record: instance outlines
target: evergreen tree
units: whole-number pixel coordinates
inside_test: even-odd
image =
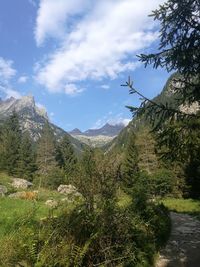
[[[42,176],[47,176],[57,165],[55,157],[56,157],[56,144],[53,132],[49,124],[47,122],[44,126],[40,139],[37,146],[37,160],[36,160],[38,168],[38,173]],[[40,184],[41,186],[41,182],[40,180]]]
[[[128,189],[133,187],[135,178],[138,174],[139,170],[138,165],[138,153],[135,142],[136,138],[135,134],[132,131],[129,136],[128,144],[125,153],[124,162],[122,166],[122,177],[124,186]]]
[[[30,137],[28,133],[25,133],[22,139],[22,140],[19,151],[18,173],[19,176],[27,179],[31,181],[33,181],[32,180],[37,169],[36,162],[36,154],[31,141]]]
[[[95,157],[95,152],[94,150],[90,148],[86,148],[83,153],[82,156],[79,168],[79,172],[78,177],[79,177],[78,186],[79,190],[83,195],[85,197],[88,209],[91,211],[94,209],[94,201],[95,195],[97,195],[99,191],[99,175],[97,169]]]
[[[20,128],[18,115],[14,112],[13,113],[6,121],[5,121],[1,135],[1,163],[2,169],[6,170],[10,175],[16,175],[18,171],[18,165],[20,154],[20,146],[22,137],[22,133]]]
[[[200,101],[200,48],[200,29],[199,16],[200,4],[199,0],[168,0],[167,2],[159,6],[157,10],[153,11],[152,15],[155,20],[159,21],[161,25],[160,32],[160,43],[158,52],[147,55],[142,54],[139,59],[146,64],[144,65],[153,64],[153,68],[164,67],[168,71],[177,71],[182,75],[183,79],[179,79],[179,85],[174,87],[175,91],[181,91],[182,101],[187,101],[191,102],[196,101]],[[180,86],[183,82],[186,86]],[[191,77],[195,77],[195,79],[191,79]]]
[[[56,158],[59,167],[64,169],[64,170],[68,175],[72,174],[76,167],[77,160],[72,146],[66,134],[62,139],[60,143],[58,144],[56,152]]]
[[[136,139],[136,145],[138,152],[138,163],[140,170],[146,171],[150,174],[158,169],[159,165],[158,158],[155,152],[155,147],[156,143],[155,139],[150,131],[151,130],[147,127],[143,127],[137,132]]]

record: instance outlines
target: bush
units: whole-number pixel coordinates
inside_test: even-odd
[[[34,181],[35,184],[45,188],[52,189],[52,190],[57,189],[60,184],[64,184],[67,183],[68,179],[66,175],[65,174],[64,170],[60,169],[61,168],[56,167],[47,175],[43,176],[41,175],[37,177]]]
[[[162,197],[173,193],[175,189],[176,183],[176,178],[172,171],[165,169],[161,169],[151,175],[150,178],[150,182],[151,194],[154,196],[160,196]]]

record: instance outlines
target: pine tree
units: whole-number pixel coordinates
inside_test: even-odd
[[[47,176],[56,166],[57,165],[55,157],[56,157],[56,144],[53,132],[49,124],[47,123],[46,123],[43,129],[40,140],[39,140],[37,148],[37,160],[36,160],[38,168],[38,173],[42,176]]]
[[[160,23],[160,38],[159,51],[146,55],[140,55],[140,60],[145,63],[145,66],[152,64],[154,68],[163,67],[168,71],[178,71],[184,79],[179,79],[180,81],[179,86],[175,86],[175,91],[180,91],[182,98],[182,102],[188,101],[189,102],[200,101],[200,48],[199,50],[200,42],[200,25],[199,20],[200,0],[168,0],[165,4],[160,5],[158,9],[153,12],[151,16]],[[180,86],[180,83],[185,83],[185,86]],[[195,79],[191,79],[191,77],[195,77]]]
[[[138,164],[138,153],[135,142],[136,138],[135,134],[132,131],[129,136],[128,144],[126,149],[125,154],[124,162],[122,166],[122,177],[125,188],[132,188],[134,184],[135,177],[137,176],[139,171]]]
[[[66,134],[62,139],[60,143],[58,144],[56,152],[56,158],[59,167],[64,169],[64,170],[68,175],[72,174],[76,167],[77,160],[72,146]]]
[[[2,132],[1,137],[1,142],[2,140],[1,147],[1,161],[2,169],[6,170],[10,175],[16,175],[18,170],[18,166],[19,156],[20,146],[22,137],[22,133],[20,128],[18,115],[14,112],[13,113],[6,121],[5,121]]]
[[[136,136],[136,145],[138,152],[138,163],[140,170],[146,171],[150,174],[158,169],[159,165],[158,158],[155,152],[155,148],[156,144],[155,137],[154,139],[153,135],[148,127],[142,127],[139,131]]]
[[[32,180],[37,169],[36,162],[36,154],[34,149],[29,135],[27,134],[29,133],[25,133],[22,139],[21,145],[20,146],[19,153],[18,172],[19,176],[27,179],[31,181],[33,181]]]
[[[83,195],[85,197],[88,209],[91,211],[94,209],[94,201],[95,195],[97,195],[99,188],[99,179],[95,158],[95,152],[93,149],[87,148],[83,152],[79,168],[79,176],[78,187],[80,191]]]

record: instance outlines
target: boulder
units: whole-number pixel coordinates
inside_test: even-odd
[[[70,203],[78,201],[83,199],[83,198],[82,194],[78,192],[75,186],[71,185],[60,185],[57,190],[61,193],[65,195],[65,197],[60,201],[62,202],[66,202]]]
[[[16,188],[26,189],[34,184],[32,184],[32,183],[24,179],[17,178],[13,178],[13,181],[11,185]]]
[[[55,200],[50,199],[46,201],[45,204],[46,205],[51,208],[56,208],[58,206],[58,202]]]
[[[66,195],[70,194],[73,194],[77,192],[77,190],[75,186],[71,185],[60,185],[57,190],[59,192],[63,194],[68,194]]]
[[[8,191],[6,186],[0,185],[0,197],[3,196],[1,197],[5,196],[5,195]]]

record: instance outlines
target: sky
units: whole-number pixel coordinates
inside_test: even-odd
[[[156,52],[159,44],[159,25],[148,15],[160,5],[164,0],[28,0],[0,0],[0,97],[4,99],[12,96],[18,98],[27,95],[33,95],[38,106],[46,108],[50,121],[68,131],[77,128],[84,130],[91,128],[99,128],[107,122],[113,124],[122,122],[127,124],[131,118],[131,114],[125,106],[130,105],[137,106],[140,100],[134,95],[129,95],[128,88],[122,86],[130,75],[134,83],[134,87],[151,99],[162,90],[170,74],[162,69],[155,70],[150,66],[146,68],[138,60],[137,54]]]

